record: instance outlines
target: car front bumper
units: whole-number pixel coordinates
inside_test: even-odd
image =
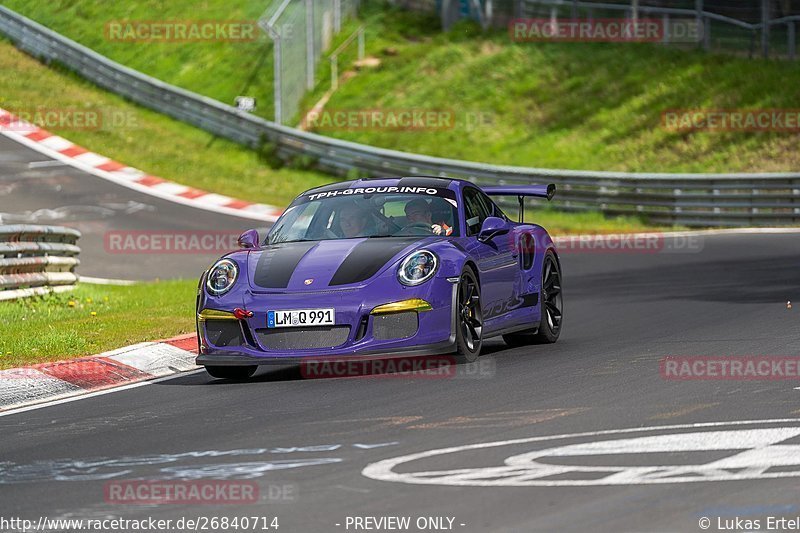
[[[445,278],[436,278],[424,287],[387,287],[383,290],[368,292],[382,296],[365,296],[366,291],[352,290],[308,291],[307,293],[281,294],[245,293],[241,307],[253,313],[251,317],[230,321],[226,326],[232,334],[224,336],[210,334],[210,321],[198,321],[198,332],[200,339],[200,353],[196,360],[198,365],[211,366],[236,366],[298,364],[310,360],[341,360],[439,355],[455,351],[455,315],[452,311],[456,296],[456,285]],[[313,341],[310,337],[325,328],[266,328],[268,310],[319,309],[334,308],[336,312],[336,325],[328,329],[337,329],[345,341],[334,346],[306,348],[303,343]],[[421,299],[430,304],[430,310],[414,312],[418,321],[412,335],[403,334],[402,338],[391,338],[391,330],[379,332],[378,315],[371,314],[375,308],[391,303],[407,301],[413,299]],[[212,309],[213,302],[205,301],[203,307]],[[274,345],[275,334],[283,341]],[[322,335],[330,335],[331,331],[322,331]]]

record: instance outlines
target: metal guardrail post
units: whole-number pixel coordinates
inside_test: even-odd
[[[315,25],[314,0],[305,0],[306,30],[306,87],[309,91],[313,90],[315,83],[315,72],[316,68],[315,59]]]
[[[791,186],[792,184],[792,205],[798,204],[798,206],[792,208],[793,214],[792,220],[795,222],[800,218],[800,188],[797,187],[800,186],[800,181],[796,180],[793,180]]]
[[[331,72],[331,90],[338,90],[339,84],[338,56],[330,56]]]
[[[279,124],[283,124],[282,76],[283,56],[283,29],[277,25],[280,18],[287,8],[291,0],[284,0],[268,20],[262,18],[258,24],[268,35],[273,42],[274,66],[274,77],[273,81],[274,99],[274,120]]]
[[[341,5],[342,0],[333,0],[334,20],[334,30],[337,34],[341,31],[342,17],[342,3]]]
[[[769,58],[770,18],[770,13],[769,0],[761,0],[761,48],[763,58]]]
[[[365,30],[364,26],[361,26],[332,52],[329,58],[331,69],[331,90],[337,90],[339,86],[339,56],[352,43],[354,39],[358,39],[358,59],[363,60],[365,56]]]
[[[283,66],[282,55],[282,37],[279,35],[273,39],[274,47],[274,78],[273,82],[274,92],[274,119],[276,123],[281,124],[283,123],[282,81],[282,70]]]
[[[710,37],[709,32],[710,28],[707,24],[707,20],[704,16],[704,0],[695,0],[696,22],[698,29],[703,27],[703,46],[705,50],[709,50],[710,46]]]

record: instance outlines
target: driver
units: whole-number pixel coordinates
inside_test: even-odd
[[[419,224],[424,224],[430,227],[431,232],[436,235],[451,235],[453,229],[444,222],[440,222],[435,225],[432,221],[432,211],[428,202],[422,198],[418,198],[408,202],[404,208],[408,225]]]

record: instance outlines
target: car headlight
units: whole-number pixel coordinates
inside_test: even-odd
[[[398,277],[400,282],[405,285],[412,286],[418,285],[430,279],[435,273],[438,266],[438,260],[436,255],[432,252],[426,250],[422,250],[413,253],[403,260],[398,271]]]
[[[228,259],[222,259],[212,266],[207,277],[206,286],[209,292],[213,295],[219,296],[229,291],[234,284],[238,276],[238,267],[235,262]]]

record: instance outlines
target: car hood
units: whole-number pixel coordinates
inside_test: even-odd
[[[351,239],[282,243],[268,246],[248,253],[248,279],[251,289],[258,292],[291,292],[346,288],[363,283],[376,276],[414,249],[426,246],[443,239],[439,237],[418,237],[405,237]]]

